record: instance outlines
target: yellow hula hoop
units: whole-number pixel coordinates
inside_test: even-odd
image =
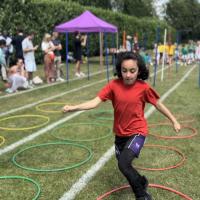
[[[0,136],[0,140],[1,140],[0,146],[4,144],[5,142],[5,138],[2,136]]]
[[[50,120],[50,118],[46,116],[40,115],[31,115],[33,114],[29,115],[30,114],[26,115],[19,115],[11,116],[6,118],[0,119],[0,122],[12,119],[21,118],[25,118],[34,117],[41,118],[46,120],[45,122],[38,125],[28,127],[18,128],[5,127],[1,126],[0,127],[1,130],[4,130],[15,131],[13,130],[17,131],[15,130],[19,131],[18,130],[22,131],[27,130],[38,128],[47,124]]]
[[[51,105],[63,105],[63,106],[67,103],[61,102],[51,102],[47,103],[43,103],[36,106],[36,110],[48,113],[60,113],[63,111],[59,110],[60,111],[56,110],[45,110],[41,108],[42,106]]]

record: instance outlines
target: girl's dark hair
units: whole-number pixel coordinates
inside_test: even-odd
[[[137,61],[137,66],[138,64],[139,71],[137,79],[145,80],[148,79],[149,75],[149,70],[148,70],[142,57],[142,56],[137,53],[129,52],[122,52],[118,54],[116,62],[116,76],[117,74],[118,78],[122,78],[121,67],[122,62],[125,60],[133,60]]]

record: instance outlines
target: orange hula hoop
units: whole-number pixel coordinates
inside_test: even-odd
[[[183,194],[183,193],[176,190],[162,185],[154,184],[149,184],[149,187],[154,188],[158,188],[164,190],[166,190],[170,192],[174,193],[178,195],[184,199],[189,200],[194,200],[185,194]],[[97,200],[102,200],[106,197],[107,197],[113,193],[115,192],[129,188],[130,188],[130,185],[126,185],[115,189],[111,189],[113,190],[107,192],[96,199]]]

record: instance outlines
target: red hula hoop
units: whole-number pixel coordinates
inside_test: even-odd
[[[149,187],[154,188],[158,188],[160,189],[169,191],[178,195],[184,199],[189,200],[194,200],[188,196],[187,195],[180,192],[176,190],[162,185],[154,184],[149,184]],[[101,200],[115,192],[129,188],[130,188],[130,185],[126,185],[115,189],[113,189],[98,197],[96,200]]]
[[[182,126],[182,128],[188,129],[192,131],[192,134],[188,135],[180,136],[182,135],[176,136],[166,136],[158,135],[150,133],[148,134],[153,136],[154,136],[154,137],[162,139],[184,139],[191,138],[197,135],[197,129],[193,128],[189,126]],[[149,125],[149,127],[162,126],[171,125],[168,123],[160,123],[158,124],[153,124]]]
[[[172,150],[177,153],[182,157],[181,161],[175,165],[163,168],[147,168],[138,166],[134,166],[138,169],[150,171],[162,171],[176,168],[183,165],[186,159],[186,158],[182,152],[176,148],[175,147],[158,145],[148,144],[149,145],[145,145],[143,146],[150,147],[157,147],[163,149],[167,149]]]

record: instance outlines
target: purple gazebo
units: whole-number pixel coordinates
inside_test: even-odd
[[[117,31],[117,27],[111,24],[110,24],[103,20],[99,18],[94,15],[89,11],[85,11],[79,16],[67,22],[61,24],[55,27],[55,30],[59,32],[65,32],[63,33],[69,32],[73,32],[77,31],[82,32],[107,32],[116,33]]]
[[[67,77],[67,81],[69,77],[68,60],[68,33],[79,31],[79,32],[83,32],[87,33],[91,32],[105,33],[116,33],[118,32],[117,27],[99,18],[94,15],[89,11],[85,11],[79,16],[69,21],[56,26],[55,29],[57,32],[66,33],[66,57]],[[107,77],[109,80],[108,68],[108,64],[107,67]],[[88,65],[88,79],[89,77],[89,63]],[[102,49],[99,51],[102,52]]]

